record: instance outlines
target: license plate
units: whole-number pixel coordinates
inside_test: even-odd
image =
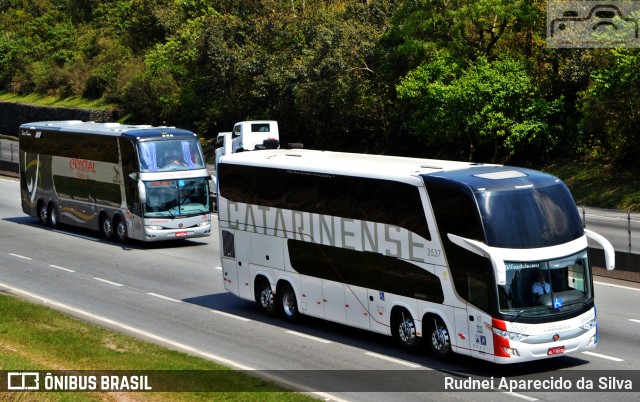
[[[557,347],[553,347],[548,349],[548,355],[554,355],[563,354],[565,351],[565,347],[563,346],[559,346]]]
[[[175,235],[177,237],[185,237],[187,236],[187,232],[176,232]]]

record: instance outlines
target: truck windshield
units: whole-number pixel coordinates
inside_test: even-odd
[[[210,203],[208,178],[196,178],[194,179],[188,179],[168,180],[145,182],[146,192],[145,217],[179,217],[207,214],[210,210]]]
[[[565,311],[582,307],[587,303],[591,301],[593,296],[587,251],[585,250],[576,254],[554,260],[530,262],[505,261],[506,271],[506,285],[498,285],[499,306],[502,314],[525,317],[549,315],[559,311]]]
[[[552,246],[569,242],[582,236],[584,232],[576,205],[569,191],[563,183],[559,182],[549,185],[540,187],[528,186],[521,188],[514,188],[489,191],[477,190],[475,195],[482,218],[487,244],[493,247],[510,248],[538,248]]]
[[[205,168],[200,145],[197,139],[191,139],[187,140],[172,140],[150,141],[141,142],[137,145],[140,157],[140,172],[147,172],[185,170]]]

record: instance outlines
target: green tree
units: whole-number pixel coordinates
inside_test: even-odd
[[[561,100],[549,103],[537,89],[535,83],[529,75],[524,62],[511,59],[488,60],[482,56],[467,66],[463,66],[445,51],[439,51],[432,62],[423,64],[407,75],[397,88],[400,99],[407,102],[414,113],[409,126],[415,134],[431,147],[446,155],[455,155],[460,159],[474,160],[507,161],[514,157],[525,158],[540,158],[553,148],[557,140],[555,136],[557,130],[549,125],[549,119],[562,105]]]

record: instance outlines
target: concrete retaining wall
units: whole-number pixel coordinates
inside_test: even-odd
[[[117,111],[105,110],[76,109],[76,108],[52,107],[39,106],[0,101],[0,134],[3,134],[17,137],[20,124],[39,121],[60,120],[77,120],[103,122],[109,122],[118,120],[119,114]]]

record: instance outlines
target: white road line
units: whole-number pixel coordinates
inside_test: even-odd
[[[145,293],[148,295],[165,300],[174,302],[179,303],[180,303],[183,301],[172,298],[158,294],[149,292],[150,293]]]
[[[602,282],[594,281],[595,284],[620,288],[637,291],[640,291],[640,289],[619,285],[607,283]]]
[[[304,338],[316,341],[321,343],[328,344],[332,343],[331,341],[321,338],[313,336],[298,332],[289,330],[284,332]]]
[[[222,267],[218,266],[215,266],[217,267],[213,267],[218,270],[222,270]]]
[[[640,323],[640,320],[636,319],[630,319],[628,320],[636,323]]]
[[[587,351],[581,353],[586,354],[591,356],[596,357],[618,362],[622,362],[625,360],[623,359],[622,359],[605,355]]]
[[[97,277],[93,277],[93,279],[100,281],[104,283],[110,284],[111,285],[120,287],[125,285],[115,282],[114,282],[104,279]]]
[[[17,254],[13,253],[8,253],[9,255],[22,259],[28,260],[32,260],[32,258]]]
[[[235,319],[241,321],[248,322],[252,320],[239,316],[216,310],[210,310],[214,313],[223,316]]]
[[[536,398],[521,394],[513,392],[503,392],[503,394],[512,396],[529,401],[537,401],[538,399]]]
[[[23,296],[40,301],[41,303],[74,313],[78,315],[87,317],[93,320],[107,324],[155,341],[187,352],[238,370],[243,370],[252,371],[256,369],[226,358],[209,353],[198,349],[160,336],[104,317],[48,299],[43,297],[8,285],[0,282],[0,287],[8,289]],[[257,376],[287,386],[293,389],[299,389],[305,392],[316,395],[326,400],[347,402],[330,394],[313,390],[308,387],[278,377],[267,372],[263,371]]]
[[[365,352],[365,356],[366,355],[391,362],[408,367],[415,368],[424,368],[426,367],[420,365],[403,360],[391,357],[376,353],[372,352]],[[431,370],[430,368],[426,368],[427,370]]]
[[[75,273],[76,271],[62,267],[56,265],[50,264],[49,267],[50,267],[61,270],[72,273]]]

